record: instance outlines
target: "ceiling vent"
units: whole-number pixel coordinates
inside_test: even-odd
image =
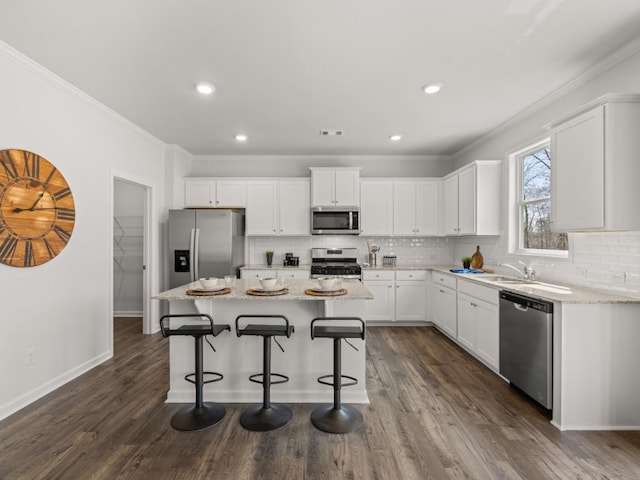
[[[320,133],[321,136],[341,136],[345,133],[341,130],[321,130]]]

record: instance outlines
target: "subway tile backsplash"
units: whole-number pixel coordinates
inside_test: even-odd
[[[607,232],[605,233],[569,233],[570,254],[568,259],[556,259],[535,257],[509,256],[505,254],[507,250],[505,237],[461,237],[454,240],[453,256],[456,264],[460,263],[460,259],[464,256],[470,255],[475,251],[476,245],[480,245],[485,265],[502,273],[509,274],[516,273],[498,265],[501,263],[511,263],[519,267],[517,259],[533,265],[539,280],[559,283],[563,282],[574,285],[605,290],[640,298],[640,232]]]
[[[362,263],[367,262],[367,243],[380,246],[377,264],[382,265],[382,255],[397,255],[397,265],[461,265],[461,257],[471,256],[479,245],[486,266],[506,274],[514,273],[503,267],[498,267],[500,263],[517,263],[518,258],[529,264],[533,263],[540,281],[558,282],[611,291],[640,298],[640,232],[609,232],[605,233],[570,233],[570,259],[555,259],[506,256],[506,237],[380,237],[346,236],[270,237],[248,237],[248,264],[266,264],[265,251],[274,251],[274,264],[282,264],[286,251],[300,257],[300,264],[309,264],[311,260],[311,248],[354,247],[358,249],[359,256],[358,261]]]
[[[334,248],[338,247],[358,249],[358,262],[363,263],[368,262],[368,253],[367,242],[380,247],[377,257],[378,265],[382,265],[382,256],[387,255],[397,255],[396,265],[416,265],[421,264],[436,265],[451,264],[452,240],[446,237],[378,237],[353,236],[339,236],[280,237],[248,237],[248,259],[251,264],[266,264],[266,251],[274,251],[274,264],[282,264],[286,253],[291,252],[300,258],[300,264],[309,264],[311,260],[311,248]]]

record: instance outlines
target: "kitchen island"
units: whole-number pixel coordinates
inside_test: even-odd
[[[348,316],[365,317],[365,302],[373,298],[371,292],[358,280],[344,280],[343,287],[348,293],[338,296],[312,296],[304,293],[306,289],[318,287],[317,280],[291,279],[287,281],[288,294],[273,296],[253,296],[246,293],[248,289],[259,287],[257,280],[238,280],[227,294],[201,297],[188,295],[187,291],[200,286],[195,282],[160,293],[152,298],[169,301],[170,314],[201,313],[212,315],[215,324],[229,324],[232,332],[224,332],[215,338],[207,337],[215,347],[216,353],[205,343],[204,354],[204,369],[221,373],[224,377],[223,381],[207,384],[204,388],[204,400],[222,403],[260,403],[262,398],[262,386],[249,381],[248,376],[262,371],[262,339],[258,337],[237,337],[235,331],[235,318],[242,314],[280,314],[286,316],[295,329],[291,338],[279,337],[284,353],[275,344],[272,348],[272,372],[288,376],[290,382],[274,386],[271,391],[272,401],[286,403],[327,403],[333,401],[333,390],[318,383],[317,377],[331,373],[333,368],[333,343],[327,339],[310,340],[310,323],[313,318],[321,316]],[[166,398],[168,403],[188,403],[194,400],[194,386],[183,379],[185,375],[194,371],[194,345],[192,337],[172,336],[167,339],[170,343],[170,388]],[[359,384],[341,390],[344,403],[368,403],[365,372],[365,342],[356,339],[353,343],[357,351],[344,343],[342,350],[342,374],[357,377]],[[193,323],[192,319],[173,319],[172,328],[184,323]]]

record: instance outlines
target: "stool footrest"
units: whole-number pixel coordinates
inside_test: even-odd
[[[269,377],[276,377],[281,379],[279,380],[271,380],[271,385],[285,383],[289,381],[289,377],[281,374],[275,373],[271,373]],[[250,381],[255,383],[264,384],[264,374],[260,373],[249,376]]]
[[[356,385],[359,381],[357,379],[351,376],[345,375],[340,375],[341,379],[345,378],[351,381],[344,383],[340,382],[343,387]],[[327,375],[321,376],[317,378],[317,382],[330,386],[336,386],[333,382],[326,381],[327,378],[333,379],[333,374],[329,374]]]
[[[213,383],[220,381],[224,378],[223,375],[217,372],[204,371],[202,376],[209,375],[215,377],[207,380],[203,380],[203,384]],[[184,379],[189,383],[196,384],[195,373],[192,373],[185,375]]]

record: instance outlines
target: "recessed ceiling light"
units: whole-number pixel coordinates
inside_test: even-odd
[[[434,94],[440,91],[442,86],[441,84],[428,84],[430,85],[425,85],[423,88],[424,93],[429,94]]]
[[[396,134],[394,135],[392,135],[388,138],[392,141],[397,142],[395,141],[400,141],[402,139],[402,135]]]
[[[235,137],[236,141],[241,142],[243,142],[247,140],[248,138],[249,137],[245,134],[237,134]]]
[[[197,91],[202,94],[204,95],[208,95],[212,94],[215,90],[215,88],[212,84],[208,83],[198,83],[196,86]]]

